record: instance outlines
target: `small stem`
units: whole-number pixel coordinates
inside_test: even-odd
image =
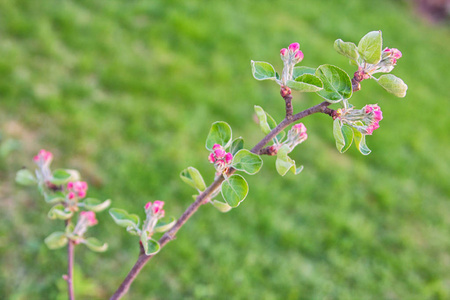
[[[209,198],[218,190],[225,179],[224,176],[218,176],[211,185],[196,198],[195,202],[190,205],[177,221],[173,228],[168,231],[160,238],[159,242],[161,250],[169,241],[174,239],[177,232],[198,209],[204,202],[204,200]],[[296,121],[312,114],[320,112],[331,115],[333,111],[327,107],[331,104],[325,101],[321,103],[294,115],[290,114],[290,118],[287,117],[280,123],[256,145],[250,151],[254,153],[259,153],[261,149],[286,127]],[[141,251],[136,262],[122,283],[110,299],[111,300],[119,299],[126,294],[129,288],[146,263],[153,257],[153,255],[147,256],[142,250],[142,245],[141,247]],[[233,167],[224,175],[228,177],[236,171]]]
[[[73,241],[69,239],[68,246],[68,272],[67,276],[68,292],[68,299],[70,300],[74,300],[75,298],[74,294],[73,275],[74,255],[74,246],[75,246]]]

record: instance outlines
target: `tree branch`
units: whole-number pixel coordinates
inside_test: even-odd
[[[216,190],[220,188],[221,184],[225,180],[223,176],[220,176],[196,198],[195,202],[190,205],[177,221],[173,228],[164,234],[159,241],[161,249],[170,241],[175,238],[176,234],[179,230],[186,222],[198,209]],[[331,116],[333,111],[327,107],[331,104],[325,101],[321,103],[294,115],[291,113],[289,117],[288,116],[258,143],[250,151],[254,153],[259,153],[261,149],[286,127],[296,121],[315,113],[325,113]],[[120,299],[124,295],[127,293],[132,282],[133,282],[144,266],[154,255],[146,256],[141,247],[141,251],[137,261],[115,293],[111,296],[110,300]],[[230,168],[226,175],[229,176],[236,171],[234,168]],[[286,110],[288,115],[288,107],[287,105]]]

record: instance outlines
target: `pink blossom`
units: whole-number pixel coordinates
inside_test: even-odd
[[[67,185],[67,189],[69,190],[73,189],[73,182],[68,182]]]
[[[219,159],[223,158],[226,154],[225,150],[221,149],[216,149],[214,152],[215,157],[218,159]]]
[[[222,146],[219,144],[214,144],[212,148],[214,150],[218,149],[222,149]]]
[[[305,133],[307,130],[306,126],[302,123],[297,123],[299,124],[295,124],[292,128],[293,129],[299,134]]]
[[[97,224],[98,222],[96,218],[95,213],[92,211],[84,211],[80,213],[81,217],[86,219],[88,221],[88,225],[91,226],[93,226]]]
[[[230,164],[233,158],[232,154],[230,153],[226,153],[225,157],[223,158],[225,158],[225,162],[228,164]]]
[[[210,153],[209,157],[208,155],[208,160],[212,163],[216,162],[215,161],[215,158],[213,153]]]
[[[295,55],[295,58],[297,62],[299,62],[303,60],[304,56],[304,55],[302,51],[298,51]]]
[[[289,51],[285,48],[282,48],[280,51],[280,55],[282,56],[286,56],[288,52]]]
[[[304,132],[300,134],[300,139],[304,141],[305,140],[309,137],[308,136],[306,132]]]
[[[392,48],[391,50],[392,56],[395,58],[393,59],[398,59],[402,57],[402,55],[401,51],[395,48]]]
[[[154,202],[152,207],[153,213],[153,214],[157,214],[159,212],[163,211],[162,209],[164,205],[164,202],[162,201],[157,200],[155,201]]]
[[[381,110],[378,110],[373,112],[374,114],[374,118],[376,122],[377,120],[377,122],[382,120],[383,119],[382,112]]]
[[[148,202],[147,204],[146,202],[145,209],[147,210],[152,206],[152,202]]]
[[[68,197],[70,200],[74,199],[75,197],[75,193],[73,192],[69,192]]]
[[[300,46],[299,43],[293,43],[291,44],[290,44],[288,48],[290,48],[288,49],[294,53],[298,50],[299,50]]]
[[[53,154],[50,152],[43,149],[39,151],[38,155],[34,156],[33,160],[37,163],[41,161],[44,163],[48,163],[51,162],[52,158],[53,158]]]

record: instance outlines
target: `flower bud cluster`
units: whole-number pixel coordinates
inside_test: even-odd
[[[306,140],[308,136],[306,132],[307,130],[306,126],[302,123],[298,123],[293,126],[292,127],[288,132],[287,140],[283,143],[290,147],[290,149],[294,149],[296,145],[300,144]]]
[[[67,190],[69,191],[68,196],[69,199],[71,200],[75,198],[83,198],[87,195],[86,194],[88,187],[87,183],[83,181],[77,181],[75,182],[68,182],[67,185]]]
[[[212,163],[214,163],[216,170],[220,173],[222,173],[228,168],[232,161],[233,157],[231,153],[225,151],[223,147],[219,144],[214,144],[212,150],[214,151],[208,156],[208,160]]]
[[[293,69],[295,65],[303,60],[304,56],[303,52],[300,50],[300,46],[299,43],[293,43],[288,46],[288,48],[282,48],[280,51],[280,55],[284,65],[281,81],[282,81],[282,85],[286,85],[286,82],[293,79]]]
[[[39,152],[35,157],[34,155],[33,161],[37,164],[38,168],[36,172],[37,177],[39,182],[42,184],[49,184],[50,181],[52,177],[52,174],[50,170],[50,165],[52,161],[53,157],[52,153],[43,149],[39,151]]]
[[[362,133],[368,135],[372,135],[373,131],[379,128],[379,121],[383,120],[382,112],[380,108],[377,104],[370,104],[365,106],[361,109],[354,109],[353,107],[346,109],[338,109],[336,115],[343,123],[355,128]]]
[[[95,213],[92,211],[82,211],[79,216],[78,221],[73,231],[73,234],[82,237],[89,227],[91,227],[97,224],[98,222]],[[74,240],[78,242],[80,241],[76,240]]]
[[[364,62],[360,64],[357,72],[355,72],[354,77],[357,82],[360,82],[365,79],[369,79],[372,74],[379,73],[387,73],[391,72],[396,64],[398,59],[402,57],[402,52],[395,48],[386,48],[382,51],[381,60],[376,64],[368,64]]]
[[[161,201],[157,200],[153,202],[153,205],[152,202],[150,202],[146,203],[145,208],[146,214],[149,215],[154,216],[158,218],[160,218],[164,217],[165,213],[164,208],[163,210],[164,202],[165,201]]]

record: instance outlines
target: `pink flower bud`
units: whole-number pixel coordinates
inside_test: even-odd
[[[219,159],[223,158],[226,154],[226,152],[222,149],[216,149],[214,152],[216,158]]]
[[[232,154],[230,153],[226,153],[225,158],[224,156],[226,164],[230,164],[233,158]]]
[[[402,57],[402,55],[401,51],[395,48],[391,48],[393,49],[390,49],[393,57],[395,58],[393,59],[398,59]]]
[[[307,139],[308,137],[307,133],[305,132],[304,132],[300,134],[300,139],[303,141]]]
[[[88,222],[89,226],[93,226],[97,224],[98,222],[96,218],[95,213],[92,211],[84,211],[80,213],[81,217],[86,219]]]
[[[79,198],[84,198],[86,196],[86,192],[84,191],[79,191],[77,194]]]
[[[288,49],[294,53],[298,50],[299,50],[300,46],[299,43],[293,43],[291,44],[290,44],[288,48],[290,48]]]
[[[160,214],[160,216],[161,218],[165,216],[165,210],[162,209],[159,214]]]
[[[68,182],[67,185],[67,189],[69,190],[73,189],[73,182]]]
[[[69,192],[68,197],[70,200],[74,199],[75,197],[75,193],[73,192]]]
[[[378,110],[373,112],[374,114],[374,118],[376,122],[377,120],[377,122],[382,120],[383,119],[382,112],[381,110]]]
[[[164,202],[162,201],[156,200],[158,201],[154,201],[152,208],[153,209],[153,213],[156,214],[161,211],[164,205]]]
[[[148,202],[147,204],[146,202],[145,209],[147,210],[152,206],[152,202]]]
[[[390,50],[387,46],[383,51],[384,52],[390,52],[391,50],[391,48]]]
[[[297,134],[305,133],[307,130],[307,129],[303,123],[300,123],[296,124],[291,128],[297,132]]]
[[[53,158],[53,154],[50,152],[43,149],[39,151],[38,155],[34,156],[33,160],[36,162],[43,161],[41,162],[47,163],[51,162],[52,158]]]
[[[208,160],[212,163],[216,162],[215,161],[215,158],[213,153],[210,153],[209,157],[208,155]]]
[[[297,62],[299,62],[303,60],[304,56],[304,55],[302,51],[298,51],[295,55],[295,58]]]
[[[285,48],[282,48],[280,51],[280,55],[282,56],[286,56],[288,52],[289,51]]]
[[[214,150],[218,149],[222,149],[222,146],[219,144],[214,144],[212,148]]]

